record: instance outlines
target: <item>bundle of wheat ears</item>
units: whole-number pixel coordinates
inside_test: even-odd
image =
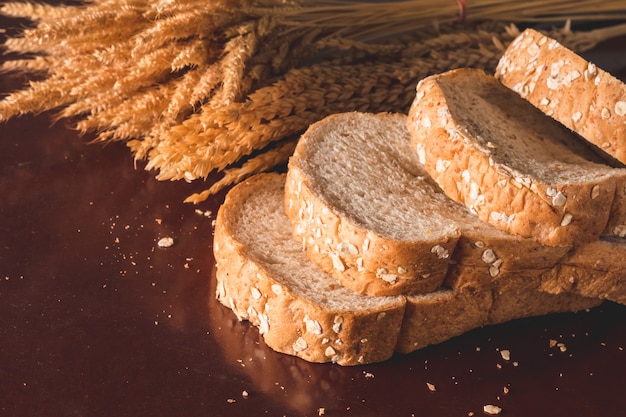
[[[296,136],[310,124],[330,114],[354,110],[375,112],[407,110],[418,81],[428,75],[459,67],[476,67],[491,71],[508,43],[519,33],[518,25],[550,22],[626,20],[624,0],[566,0],[546,1],[488,0],[456,1],[404,0],[392,2],[311,0],[93,0],[80,5],[62,6],[24,2],[5,2],[0,9],[2,15],[30,20],[32,25],[5,39],[4,48],[10,55],[0,69],[4,72],[27,72],[33,77],[25,88],[7,95],[0,102],[0,122],[26,113],[55,110],[58,118],[72,119],[81,132],[95,132],[96,141],[125,140],[137,160],[146,160],[145,169],[156,170],[158,180],[205,180],[213,173],[207,190],[186,199],[197,203],[230,184],[283,163],[293,151]],[[603,40],[626,33],[626,24],[616,24],[589,31],[572,30],[570,25],[544,26],[548,34],[576,51],[583,51]]]

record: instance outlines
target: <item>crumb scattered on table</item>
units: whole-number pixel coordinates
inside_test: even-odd
[[[483,407],[483,410],[486,414],[491,415],[497,415],[501,413],[503,409],[495,405],[488,404]]]
[[[167,248],[173,246],[174,242],[174,239],[170,237],[163,237],[165,238],[161,238],[158,242],[157,245],[162,248]]]

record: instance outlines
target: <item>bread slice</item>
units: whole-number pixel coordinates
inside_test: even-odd
[[[617,180],[614,169],[585,159],[570,147],[572,133],[542,113],[494,78],[480,70],[460,69],[429,77],[419,83],[414,101],[409,111],[408,126],[416,150],[425,169],[451,198],[464,204],[481,219],[506,232],[534,239],[546,245],[573,245],[596,240],[606,226],[614,198]]]
[[[303,245],[310,259],[338,279],[341,284],[357,291],[374,295],[424,293],[432,291],[441,285],[450,262],[481,267],[495,278],[502,271],[552,268],[570,247],[548,247],[533,240],[509,234],[481,221],[464,206],[450,200],[424,170],[411,146],[405,115],[346,113],[329,117],[314,125],[304,134],[290,162],[286,187],[286,211],[294,226],[294,235]]]
[[[497,78],[505,85],[512,89],[543,111],[623,163],[626,163],[626,84],[552,39],[533,29],[525,29],[509,46],[500,60],[495,73]]]
[[[291,226],[284,213],[283,202],[284,175],[267,174],[248,179],[230,191],[218,212],[215,228],[214,249],[217,266],[217,299],[232,310],[240,320],[248,320],[260,329],[266,343],[274,350],[297,356],[312,362],[332,361],[342,365],[351,365],[382,361],[390,357],[394,352],[407,300],[403,296],[372,297],[359,294],[337,284],[336,280],[324,273],[307,259],[299,244],[291,238]]]
[[[612,158],[626,164],[626,84],[552,39],[533,29],[526,29],[509,46],[500,60],[495,75],[503,83],[545,113],[580,135],[600,150],[600,154],[608,154],[611,158],[604,158],[608,164],[620,167]],[[626,175],[617,186],[614,206],[603,234],[626,237]]]
[[[390,357],[394,351],[407,353],[428,345],[442,342],[477,327],[497,321],[557,311],[575,311],[597,305],[600,301],[566,293],[557,295],[518,291],[514,295],[510,287],[496,291],[489,287],[460,291],[441,289],[428,294],[408,296],[365,296],[338,285],[336,280],[311,263],[291,235],[291,226],[284,212],[283,201],[285,175],[261,174],[245,181],[231,189],[218,213],[215,226],[214,249],[216,261],[216,296],[220,302],[231,309],[239,320],[248,320],[258,328],[268,346],[277,351],[296,356],[312,362],[335,362],[341,365],[353,365],[382,361]],[[545,296],[557,301],[545,302]]]
[[[459,237],[459,232],[452,219],[446,197],[440,193],[435,193],[425,172],[421,170],[407,137],[405,116],[397,114],[367,114],[354,112],[330,116],[310,126],[300,139],[288,167],[285,201],[287,214],[294,226],[294,235],[302,244],[310,258],[323,269],[336,277],[341,284],[356,291],[373,295],[410,294],[431,292],[440,286],[447,270],[449,260]]]

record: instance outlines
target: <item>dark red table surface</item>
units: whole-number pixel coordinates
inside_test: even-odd
[[[205,183],[159,182],[139,164],[135,167],[129,150],[121,143],[94,145],[61,122],[52,125],[50,114],[18,118],[0,126],[0,416],[314,416],[462,416],[483,414],[483,404],[497,404],[505,416],[626,416],[623,394],[626,378],[626,307],[608,302],[592,311],[527,319],[476,330],[442,344],[407,355],[399,355],[382,364],[345,368],[329,364],[312,364],[269,350],[253,327],[240,322],[214,299],[212,221],[223,194],[198,207],[181,202],[188,194],[205,189]],[[626,37],[606,43],[586,56],[626,80]],[[9,91],[21,81],[2,75],[0,91]],[[157,240],[170,236],[176,241],[171,248],[158,248]],[[512,358],[506,362],[499,352],[508,349]],[[566,351],[551,346],[551,340],[564,344]],[[427,383],[434,384],[436,391],[429,391]]]

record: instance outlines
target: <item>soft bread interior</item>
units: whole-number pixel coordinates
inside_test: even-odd
[[[433,192],[425,172],[421,167],[407,137],[405,117],[398,115],[378,116],[360,113],[347,113],[326,119],[323,123],[319,123],[305,135],[292,161],[308,178],[310,187],[331,206],[343,216],[371,231],[398,240],[431,240],[444,236],[456,234],[455,224],[451,223],[445,196]]]

